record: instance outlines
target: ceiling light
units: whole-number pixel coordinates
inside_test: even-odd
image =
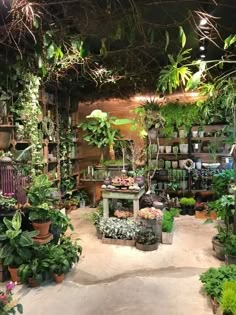
[[[200,20],[200,26],[204,26],[208,23],[207,19],[203,18]]]
[[[205,54],[201,54],[200,57],[201,59],[205,59],[206,57],[206,55]]]
[[[202,45],[198,48],[202,51],[204,51],[206,49],[205,46]]]

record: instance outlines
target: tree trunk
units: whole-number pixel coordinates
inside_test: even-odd
[[[112,143],[109,147],[109,155],[111,160],[115,160],[115,153],[114,148]]]

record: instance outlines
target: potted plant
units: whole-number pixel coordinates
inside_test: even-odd
[[[220,225],[217,225],[216,227],[218,231],[217,235],[215,235],[212,239],[212,246],[216,257],[221,260],[225,260],[225,244],[227,239],[229,235],[229,233],[226,229],[226,228]]]
[[[232,234],[230,234],[227,238],[225,244],[225,253],[226,263],[229,264],[236,264],[236,235]]]
[[[161,221],[163,213],[160,209],[157,209],[153,207],[145,207],[147,208],[142,208],[138,213],[139,222],[142,226],[147,228],[151,230],[156,234],[159,239],[161,239]]]
[[[46,238],[48,235],[51,222],[50,217],[50,213],[54,200],[52,197],[52,193],[56,189],[52,188],[53,182],[49,181],[47,175],[41,174],[42,175],[35,176],[28,190],[27,195],[30,205],[29,219],[32,223],[35,230],[39,230],[38,238]]]
[[[96,232],[98,239],[102,239],[102,232],[101,234],[99,225],[100,221],[103,216],[103,206],[102,202],[100,202],[96,211],[93,211],[89,216],[90,221],[92,221],[92,222],[96,228]]]
[[[152,251],[157,249],[158,247],[158,239],[156,234],[151,230],[146,229],[142,229],[137,233],[136,238],[136,243],[135,245],[137,249],[144,251]]]
[[[217,215],[216,212],[209,208],[207,204],[204,202],[196,202],[195,207],[195,217],[199,219],[208,219],[215,220],[217,219]]]
[[[132,121],[128,119],[118,119],[115,117],[110,117],[109,114],[100,110],[96,109],[89,114],[91,115],[85,116],[88,120],[79,124],[78,127],[82,128],[86,133],[83,139],[91,145],[96,146],[101,150],[108,146],[109,150],[109,155],[111,160],[115,160],[114,145],[116,141],[122,138],[119,130],[113,127],[115,126],[132,123]],[[103,154],[101,154],[101,163],[103,160]]]
[[[223,315],[232,315],[236,314],[236,281],[227,281],[223,283],[222,295],[221,296],[220,303],[220,307],[223,312]]]
[[[122,245],[133,246],[135,245],[135,239],[136,235],[139,230],[139,228],[138,224],[134,221],[130,219],[123,220],[116,218],[109,218],[107,219],[103,218],[100,220],[99,227],[101,232],[104,236],[102,240],[103,243],[110,244]]]
[[[66,255],[64,251],[61,247],[57,245],[52,248],[52,260],[51,271],[52,269],[54,279],[56,283],[60,283],[63,282],[65,274],[68,273],[71,267]]]
[[[34,246],[33,237],[38,236],[38,231],[22,231],[21,226],[22,222],[22,218],[20,212],[16,212],[11,221],[5,217],[4,217],[3,221],[6,227],[6,231],[0,235],[0,240],[4,243],[0,250],[0,258],[4,265],[8,266],[8,269],[11,275],[12,281],[20,283],[20,278],[18,277],[18,273],[19,267],[23,264],[31,261],[33,250],[33,244]]]
[[[62,236],[60,240],[59,246],[64,252],[65,256],[69,262],[70,268],[71,269],[73,265],[74,264],[78,262],[82,253],[82,249],[81,245],[78,244],[79,239],[76,239],[72,241],[70,236]]]
[[[47,258],[38,257],[31,259],[31,261],[27,263],[23,264],[19,267],[18,272],[20,278],[23,283],[27,283],[31,287],[35,287],[39,286],[42,281],[43,281],[45,273],[46,272],[50,269],[51,261]]]
[[[1,194],[0,195],[0,208],[1,212],[8,212],[12,211],[16,209],[16,205],[17,203],[16,199],[11,196],[5,196]]]
[[[173,240],[174,226],[174,218],[177,213],[176,209],[174,208],[173,208],[169,210],[170,211],[166,210],[164,211],[162,221],[162,243],[165,244],[172,244]]]
[[[20,313],[18,314],[23,314],[23,306],[13,299],[13,292],[12,292],[15,286],[14,282],[11,281],[5,284],[5,290],[0,290],[0,314],[5,315],[16,314],[16,311]]]
[[[180,199],[181,210],[180,214],[183,215],[190,214],[188,215],[193,215],[195,214],[195,210],[194,207],[196,203],[196,200],[193,198],[188,198],[184,197]]]
[[[53,235],[53,241],[56,245],[58,243],[60,236],[65,234],[69,227],[73,232],[74,228],[72,224],[71,225],[71,220],[68,216],[64,214],[59,210],[53,210],[51,211],[50,212],[50,218],[51,222],[50,231]]]

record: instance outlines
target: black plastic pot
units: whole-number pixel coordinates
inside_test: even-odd
[[[186,207],[182,206],[181,207],[180,215],[187,215],[188,213],[188,209]]]
[[[193,216],[195,215],[195,211],[194,207],[189,207],[188,210],[188,215]]]

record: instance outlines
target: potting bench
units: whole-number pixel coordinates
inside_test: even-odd
[[[116,190],[102,189],[103,207],[104,213],[103,211],[103,216],[104,218],[108,218],[109,216],[109,199],[118,199],[133,200],[133,210],[134,216],[136,219],[139,209],[139,200],[145,192],[145,190],[146,189],[142,188],[138,191],[132,190]]]

